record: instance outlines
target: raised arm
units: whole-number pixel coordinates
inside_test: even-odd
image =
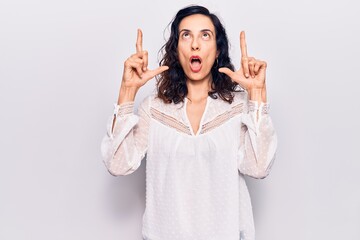
[[[241,30],[240,37],[241,61],[241,66],[239,70],[235,72],[227,68],[220,68],[219,71],[228,75],[234,81],[247,91],[247,96],[245,100],[247,108],[247,110],[242,117],[240,137],[240,144],[238,148],[238,168],[241,173],[256,178],[264,178],[268,175],[274,160],[277,146],[277,138],[273,124],[269,115],[269,103],[267,103],[266,88],[266,74],[267,62],[248,56],[245,36],[245,32]]]
[[[262,103],[259,105],[257,101],[249,100],[247,104],[248,108],[248,112],[243,114],[241,122],[240,142],[237,155],[238,159],[238,169],[240,173],[259,179],[265,178],[269,174],[276,155],[277,143],[277,136],[269,112],[269,103]]]
[[[142,31],[138,29],[136,44],[136,53],[132,55],[125,61],[123,75],[117,104],[115,104],[114,113],[109,119],[107,126],[107,133],[104,137],[101,144],[101,150],[104,162],[108,170],[111,174],[116,176],[129,174],[135,171],[139,166],[147,151],[147,143],[149,123],[149,109],[150,97],[147,97],[141,104],[137,114],[134,113],[134,102],[137,92],[142,86],[156,75],[168,69],[168,66],[161,66],[154,70],[148,69],[148,53],[142,49]]]
[[[150,119],[149,114],[150,95],[140,104],[137,115],[134,112],[134,102],[127,102],[119,105],[115,104],[114,109],[114,116],[109,118],[107,126],[107,133],[103,138],[101,145],[101,151],[105,165],[110,173],[115,176],[132,174],[140,165],[142,160],[147,152],[149,124]],[[112,120],[116,118],[115,122]]]
[[[132,55],[125,61],[122,82],[119,93],[118,104],[124,103],[125,102],[134,101],[137,91],[146,83],[156,75],[159,74],[168,69],[168,66],[161,66],[153,70],[148,69],[148,52],[142,48],[143,37],[142,30],[138,29],[136,45],[136,53]]]
[[[238,71],[235,72],[228,68],[219,68],[219,72],[225,73],[227,75],[234,81],[238,83],[242,88],[246,89],[249,94],[249,100],[256,101],[260,104],[267,101],[266,98],[266,83],[265,85],[267,62],[257,59],[253,57],[249,57],[247,51],[247,46],[245,38],[245,32],[241,30],[240,37],[241,61],[241,66]]]
[[[121,86],[119,92],[118,105],[128,102],[134,102],[137,93],[139,89],[155,76],[159,74],[168,69],[168,66],[161,66],[153,70],[148,69],[148,52],[145,50],[143,50],[143,34],[140,28],[137,31],[136,49],[136,53],[132,55],[125,61]],[[112,122],[115,123],[116,120],[116,116]]]

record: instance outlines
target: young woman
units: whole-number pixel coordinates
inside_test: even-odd
[[[269,105],[266,101],[266,89],[265,84],[266,62],[248,56],[247,52],[244,32],[240,33],[241,59],[241,68],[236,72],[229,58],[228,41],[225,30],[218,18],[202,6],[192,6],[180,10],[172,21],[170,37],[163,49],[165,53],[158,69],[152,70],[148,69],[148,53],[142,49],[142,31],[138,30],[136,52],[125,61],[122,81],[118,101],[115,105],[114,115],[109,119],[107,133],[102,142],[102,152],[105,164],[110,173],[115,176],[132,174],[140,165],[146,154],[146,208],[143,218],[143,238],[149,240],[225,240],[254,239],[254,225],[250,197],[243,175],[261,179],[268,175],[275,156],[277,141],[276,134],[270,117],[268,113]],[[138,89],[158,74],[157,92],[147,97],[140,105],[137,114],[134,113],[134,100]]]

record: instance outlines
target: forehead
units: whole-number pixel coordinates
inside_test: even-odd
[[[210,18],[207,16],[200,14],[195,14],[186,17],[182,19],[179,25],[179,31],[181,31],[183,29],[187,29],[193,31],[200,31],[204,29],[209,29],[213,31],[214,33],[214,26]]]

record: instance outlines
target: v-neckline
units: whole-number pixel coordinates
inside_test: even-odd
[[[203,112],[201,118],[200,117],[199,127],[196,133],[194,133],[193,126],[192,126],[190,121],[188,117],[187,110],[188,99],[185,96],[184,111],[185,117],[189,128],[192,136],[198,136],[200,133],[201,132],[204,119],[204,117],[207,111],[210,99],[210,96],[207,96],[206,101],[205,107]]]

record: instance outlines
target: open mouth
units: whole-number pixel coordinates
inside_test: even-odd
[[[195,73],[200,71],[202,66],[201,64],[202,60],[199,56],[191,56],[190,61],[190,67],[193,72],[195,72]]]

